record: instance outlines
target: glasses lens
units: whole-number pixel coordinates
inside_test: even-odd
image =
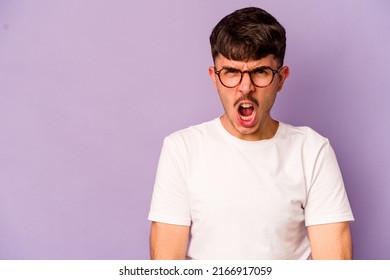
[[[230,68],[225,68],[221,70],[219,76],[222,84],[227,87],[234,87],[238,85],[240,83],[241,79],[241,73],[239,70]]]
[[[267,67],[258,67],[260,68],[253,69],[251,72],[251,77],[252,81],[256,86],[261,87],[265,87],[271,84],[274,76],[272,69],[271,69]]]

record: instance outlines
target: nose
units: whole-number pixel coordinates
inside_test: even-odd
[[[246,71],[242,73],[242,79],[239,85],[239,91],[243,94],[248,94],[254,91],[254,83],[253,85],[250,75],[250,73]]]

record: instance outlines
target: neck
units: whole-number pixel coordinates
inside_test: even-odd
[[[239,127],[235,127],[233,123],[230,122],[226,115],[223,115],[220,119],[221,122],[226,131],[232,135],[242,140],[251,141],[257,141],[269,139],[273,137],[276,133],[278,129],[279,125],[278,121],[274,120],[270,117],[264,120],[255,127],[247,128]]]

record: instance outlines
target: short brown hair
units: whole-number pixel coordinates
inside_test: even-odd
[[[258,60],[268,55],[273,55],[280,64],[279,66],[283,65],[284,58],[286,47],[286,33],[284,27],[271,15],[262,9],[254,7],[250,7],[238,10],[224,17],[214,28],[210,36],[210,44],[214,63],[217,56],[221,55],[229,59],[239,61]]]

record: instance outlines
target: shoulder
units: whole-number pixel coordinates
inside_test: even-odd
[[[189,127],[175,132],[169,135],[165,138],[165,142],[170,142],[175,143],[178,145],[193,145],[200,142],[202,140],[212,137],[213,134],[217,129],[216,119]]]
[[[186,161],[190,158],[192,158],[198,154],[203,150],[205,146],[209,146],[208,144],[213,138],[212,134],[215,135],[217,126],[215,120],[211,121],[189,127],[175,132],[165,137],[162,150],[162,154],[167,155],[170,157],[174,157],[183,161]]]
[[[290,148],[288,149],[298,150],[303,158],[314,162],[320,154],[327,154],[333,150],[328,138],[325,137],[313,129],[307,126],[294,126],[286,124],[282,124],[280,136],[285,144]]]
[[[280,133],[282,138],[292,141],[300,142],[305,145],[323,146],[324,145],[329,144],[329,139],[323,136],[313,129],[307,126],[293,126],[288,124],[282,123],[280,123],[281,129],[281,133]]]

